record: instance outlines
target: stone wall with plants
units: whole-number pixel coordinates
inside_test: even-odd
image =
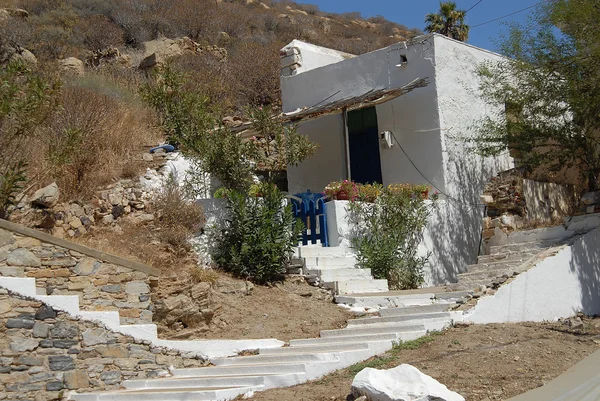
[[[76,320],[71,316],[32,299],[15,295],[0,287],[0,400],[57,400],[67,396],[69,391],[85,392],[112,389],[118,389],[124,380],[167,376],[169,367],[195,367],[204,365],[204,360],[194,355],[183,355],[178,352],[152,346],[145,342],[136,341],[131,337],[113,332],[94,322]]]
[[[152,308],[150,298],[151,276],[153,269],[125,260],[118,264],[120,258],[114,257],[38,232],[32,232],[32,237],[6,229],[0,228],[0,276],[35,278],[38,289],[48,295],[78,295],[80,299],[80,309],[88,311],[119,311],[122,324],[152,323]],[[1,222],[5,226],[27,229],[12,223]],[[39,239],[45,236],[52,242],[45,242]],[[56,245],[63,242],[64,246]]]

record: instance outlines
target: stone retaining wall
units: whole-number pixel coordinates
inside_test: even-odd
[[[0,276],[25,277],[35,277],[39,292],[46,295],[79,295],[81,309],[87,311],[119,311],[122,324],[152,323],[152,308],[150,298],[150,289],[151,275],[158,275],[157,271],[146,266],[94,250],[36,231],[15,224],[0,220]]]
[[[124,380],[148,378],[167,375],[169,365],[177,368],[202,366],[204,361],[192,355],[183,355],[178,352],[152,346],[145,342],[139,342],[128,336],[113,332],[94,322],[76,320],[71,316],[28,298],[12,294],[0,287],[0,400],[57,400],[67,396],[67,392],[73,390],[79,392],[118,389]]]

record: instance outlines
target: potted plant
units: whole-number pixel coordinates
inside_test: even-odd
[[[364,184],[358,186],[358,197],[361,201],[369,203],[374,203],[381,194],[383,190],[383,186],[380,184]]]
[[[357,184],[352,181],[348,180],[341,181],[335,181],[330,183],[326,186],[324,191],[328,198],[332,200],[348,200],[355,201],[358,197],[358,188]]]

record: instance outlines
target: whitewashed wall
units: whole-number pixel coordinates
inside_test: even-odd
[[[345,163],[344,130],[342,116],[339,114],[326,116],[318,119],[306,122],[299,127],[298,132],[305,135],[319,146],[315,154],[306,161],[296,166],[289,166],[287,172],[289,192],[293,194],[309,190],[320,193],[329,182],[345,178]]]
[[[468,264],[476,263],[484,207],[479,205],[484,182],[499,171],[513,167],[510,156],[483,159],[466,150],[465,138],[473,134],[472,128],[476,121],[491,113],[503,119],[503,110],[493,109],[483,101],[478,90],[477,66],[487,60],[500,60],[499,55],[438,35],[427,35],[407,46],[401,43],[347,60],[281,79],[283,105],[284,111],[292,111],[302,107],[310,107],[328,98],[328,102],[362,94],[372,89],[401,87],[417,78],[429,78],[429,85],[393,100],[377,106],[379,131],[393,131],[397,143],[390,149],[380,148],[383,184],[396,183],[428,184],[451,196],[435,210],[430,222],[427,235],[421,250],[431,254],[428,284],[436,285],[455,281],[458,273],[465,272]],[[316,158],[310,158],[298,167],[287,170],[291,192],[300,192],[304,190],[320,191],[328,182],[345,178],[343,130],[341,115],[334,115],[303,124],[300,130],[320,145]],[[404,53],[408,60],[402,67],[396,67]]]
[[[494,323],[553,320],[572,316],[579,312],[589,315],[600,314],[600,247],[600,227],[578,239],[554,256],[544,260],[536,266],[519,276],[509,284],[502,286],[494,296],[482,298],[466,320],[476,323]]]

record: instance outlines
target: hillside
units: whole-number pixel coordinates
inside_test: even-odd
[[[216,108],[223,112],[240,114],[251,104],[277,104],[279,100],[279,49],[292,40],[299,39],[354,54],[360,54],[416,36],[420,31],[390,22],[381,16],[363,20],[358,13],[332,14],[321,12],[316,6],[297,4],[289,1],[257,0],[146,0],[133,2],[124,0],[1,0],[0,7],[25,9],[29,15],[5,20],[0,29],[0,37],[3,45],[20,46],[29,50],[43,63],[73,57],[83,60],[89,67],[105,69],[128,84],[141,80],[136,61],[146,52],[146,42],[162,38],[189,38],[203,49],[213,45],[223,50],[216,58],[214,52],[192,52],[176,61],[177,67],[189,73],[194,86],[208,95]],[[104,68],[111,57],[103,57],[114,53],[116,49],[121,56],[118,68]]]

